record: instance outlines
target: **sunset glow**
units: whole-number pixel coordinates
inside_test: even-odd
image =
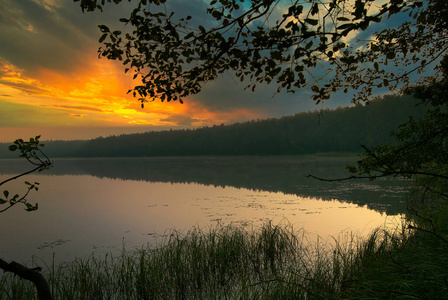
[[[66,73],[58,72],[54,70],[44,69],[37,70],[34,77],[26,75],[26,71],[21,69],[2,58],[0,62],[0,104],[4,107],[13,105],[20,105],[28,108],[36,113],[16,122],[15,126],[39,126],[43,125],[60,126],[90,126],[111,127],[142,126],[161,127],[204,126],[227,122],[236,116],[257,117],[257,115],[247,110],[238,110],[230,113],[226,112],[221,114],[212,112],[193,101],[186,101],[184,105],[177,102],[163,103],[159,101],[148,102],[143,110],[137,100],[126,92],[132,88],[132,81],[129,77],[124,75],[120,65],[106,60],[91,60],[82,68]],[[45,112],[45,121],[38,121],[39,115]],[[0,125],[4,128],[12,125],[4,122]]]
[[[225,74],[216,81],[207,83],[200,94],[184,99],[184,104],[156,100],[146,103],[142,110],[138,100],[126,93],[140,82],[132,80],[132,70],[125,74],[122,62],[98,59],[99,35],[98,25],[118,26],[118,16],[125,17],[132,4],[112,5],[104,12],[82,13],[78,3],[62,0],[1,0],[0,8],[0,142],[10,142],[17,138],[26,138],[38,134],[44,139],[88,139],[100,136],[157,130],[193,128],[282,116],[317,109],[307,92],[300,94],[278,94],[275,87],[262,85],[254,92],[244,90],[245,83],[239,83],[229,74]],[[191,14],[199,18],[204,14],[201,5],[192,6]],[[341,102],[333,101],[331,105],[340,106]]]
[[[138,83],[132,81],[132,71],[125,75],[122,63],[98,58],[98,24],[103,21],[98,20],[92,15],[83,15],[77,4],[57,0],[47,1],[25,1],[20,3],[10,0],[4,0],[0,5],[0,43],[9,47],[0,50],[0,142],[10,142],[17,138],[27,138],[35,134],[42,134],[44,139],[84,139],[123,133],[182,128],[191,128],[258,118],[264,115],[242,107],[222,110],[209,108],[194,99],[185,99],[185,105],[178,102],[163,103],[156,100],[146,103],[143,109],[131,93],[126,93]],[[80,27],[80,18],[93,22],[91,26]],[[98,16],[106,20],[113,18],[105,13]]]

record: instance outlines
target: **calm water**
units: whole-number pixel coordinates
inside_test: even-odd
[[[32,203],[39,202],[39,210],[26,213],[20,205],[0,215],[1,236],[0,255],[3,259],[27,262],[33,256],[49,264],[54,257],[56,262],[66,261],[96,253],[100,254],[118,251],[124,248],[139,248],[147,244],[153,245],[163,240],[172,230],[185,231],[195,226],[207,228],[218,223],[238,225],[253,229],[270,219],[275,224],[280,223],[289,224],[325,238],[338,235],[341,231],[352,230],[360,234],[366,234],[378,226],[394,226],[399,224],[399,215],[405,211],[403,201],[407,188],[407,182],[394,180],[356,181],[329,183],[306,178],[306,174],[334,178],[346,176],[345,164],[355,161],[356,157],[229,157],[225,158],[155,158],[133,159],[57,159],[52,170],[28,176],[1,188],[22,194],[25,190],[24,180],[40,182],[40,190],[31,194],[28,200]],[[18,160],[0,160],[0,180],[30,169],[26,162]]]

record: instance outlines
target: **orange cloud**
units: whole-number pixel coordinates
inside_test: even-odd
[[[0,96],[0,102],[5,101],[23,105],[64,112],[59,114],[55,114],[51,124],[58,123],[62,126],[74,123],[70,120],[77,119],[82,120],[82,126],[127,127],[146,127],[151,126],[155,128],[201,127],[256,118],[260,116],[246,109],[238,109],[227,112],[210,111],[199,102],[195,102],[194,98],[186,100],[184,104],[177,102],[166,102],[154,101],[146,103],[143,110],[138,101],[127,93],[133,83],[130,75],[124,75],[122,66],[112,61],[94,59],[86,60],[75,69],[65,73],[47,69],[34,70],[33,75],[27,75],[26,70],[21,70],[5,60],[0,60],[0,95],[8,95],[8,97]]]
[[[38,70],[35,78],[25,76],[24,71],[5,61],[0,59],[0,94],[11,96],[4,100],[26,105],[68,110],[74,115],[79,115],[80,110],[86,112],[85,117],[91,119],[92,124],[105,121],[106,125],[111,123],[115,125],[128,125],[137,116],[137,123],[141,123],[141,115],[149,115],[140,111],[124,109],[137,101],[125,93],[129,88],[129,81],[123,76],[112,62],[104,61],[96,61],[85,64],[83,68],[67,73],[62,73],[45,69]],[[166,117],[166,112],[159,106],[156,112],[161,113],[161,118]],[[154,113],[150,117],[153,124]],[[65,124],[63,119],[60,124]]]

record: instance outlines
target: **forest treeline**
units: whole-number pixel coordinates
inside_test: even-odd
[[[341,107],[334,110],[328,110],[301,113],[291,116],[261,120],[256,120],[228,125],[219,125],[194,129],[160,131],[105,137],[101,137],[86,141],[46,141],[44,150],[51,157],[134,157],[157,156],[231,155],[285,155],[308,154],[322,152],[362,152],[361,145],[372,146],[393,141],[389,131],[398,129],[399,125],[406,122],[411,117],[417,119],[421,117],[425,111],[425,107],[416,105],[419,101],[408,96],[392,96],[388,95],[372,101],[367,105],[357,105],[353,107]],[[2,144],[0,148],[0,157],[4,158],[15,157],[7,149],[7,144]]]

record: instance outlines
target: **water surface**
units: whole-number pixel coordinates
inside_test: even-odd
[[[196,157],[190,158],[96,159],[56,159],[53,169],[18,180],[3,188],[19,193],[25,191],[24,180],[40,182],[40,190],[31,194],[28,201],[39,203],[39,210],[29,213],[20,207],[16,207],[0,215],[1,237],[0,257],[8,260],[29,261],[33,255],[49,264],[53,258],[58,262],[65,261],[95,253],[119,252],[122,247],[137,248],[147,244],[153,245],[163,240],[172,230],[185,231],[195,226],[204,227],[214,226],[218,223],[255,228],[265,222],[289,224],[325,238],[338,235],[341,231],[352,230],[362,235],[379,226],[398,224],[400,214],[404,212],[403,201],[408,185],[405,181],[389,180],[336,182],[331,183],[305,178],[307,174],[330,178],[346,177],[345,164],[355,161],[355,157]],[[29,169],[25,162],[18,160],[0,160],[0,180]]]

